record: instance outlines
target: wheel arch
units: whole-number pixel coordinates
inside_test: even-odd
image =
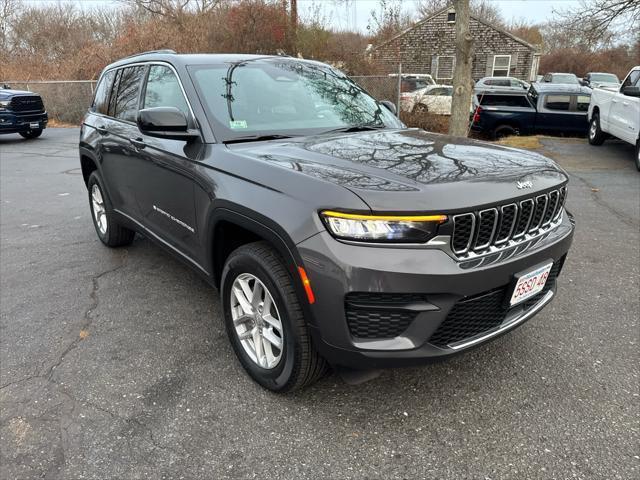
[[[220,282],[226,259],[233,250],[245,244],[257,241],[266,241],[279,253],[294,280],[294,284],[302,289],[301,282],[297,273],[297,267],[303,265],[294,243],[285,230],[272,220],[262,216],[243,207],[226,201],[224,204],[214,209],[209,218],[207,233],[207,245],[209,245],[209,252],[207,260],[215,286],[220,288]]]
[[[81,169],[84,182],[86,187],[88,185],[88,181],[89,177],[93,171],[98,170],[97,163],[93,158],[84,152],[81,152],[80,157]]]

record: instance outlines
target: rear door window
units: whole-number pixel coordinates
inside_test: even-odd
[[[134,67],[128,67],[123,69],[119,83],[115,105],[114,116],[119,119],[135,123],[138,106],[138,101],[141,82],[145,72],[145,66],[136,66]]]
[[[101,79],[97,87],[91,111],[105,115],[109,114],[108,113],[109,99],[115,76],[115,71],[112,70],[105,73]]]
[[[544,105],[546,109],[550,110],[567,111],[570,109],[571,97],[570,95],[547,95],[544,101]]]

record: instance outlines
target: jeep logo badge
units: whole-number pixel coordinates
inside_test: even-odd
[[[518,181],[516,183],[517,188],[520,189],[528,189],[533,188],[533,183],[530,181],[526,181],[522,182]]]

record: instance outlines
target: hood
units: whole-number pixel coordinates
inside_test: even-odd
[[[21,95],[37,95],[32,92],[26,91],[7,89],[1,89],[0,87],[0,98],[4,99],[14,97],[12,96]]]
[[[418,129],[388,130],[313,136],[282,142],[234,144],[234,150],[241,150],[242,154],[285,168],[294,170],[303,175],[338,184],[354,192],[374,211],[399,212],[427,212],[464,210],[531,196],[536,192],[554,187],[567,181],[567,176],[553,161],[537,153],[461,138],[429,133]],[[522,190],[523,182],[531,182],[532,186]],[[325,205],[337,207],[327,199]]]

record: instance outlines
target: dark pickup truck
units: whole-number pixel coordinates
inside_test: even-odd
[[[536,84],[532,85],[527,92],[497,91],[477,93],[474,99],[474,110],[471,127],[473,131],[487,135],[494,139],[512,135],[549,134],[586,135],[588,128],[587,113],[590,101],[591,89],[577,85],[553,84]]]
[[[41,97],[37,94],[26,91],[13,90],[6,86],[0,87],[0,134],[14,133],[18,133],[23,137],[27,139],[31,139],[39,137],[47,126],[48,120],[48,116]]]

